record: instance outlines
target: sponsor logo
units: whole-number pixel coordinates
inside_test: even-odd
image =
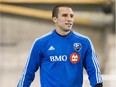
[[[75,63],[79,62],[80,58],[80,55],[76,53],[72,53],[70,56],[70,62],[73,64],[77,64]]]
[[[78,53],[78,50],[79,52],[82,47],[81,43],[74,43],[73,46],[75,51],[76,50]]]
[[[57,61],[67,61],[67,56],[65,55],[62,55],[58,56],[50,56],[50,61],[54,62]]]

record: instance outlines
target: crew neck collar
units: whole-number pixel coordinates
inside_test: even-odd
[[[69,34],[65,35],[64,36],[57,33],[55,29],[53,31],[54,34],[60,37],[67,38],[69,38],[72,34],[72,32],[73,34],[72,29]]]

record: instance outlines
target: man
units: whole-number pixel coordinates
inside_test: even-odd
[[[63,5],[58,5],[60,6],[56,6],[53,10],[52,15],[53,22],[55,23],[55,28],[52,32],[47,35],[37,39],[34,43],[34,44],[31,51],[30,56],[28,60],[24,71],[22,77],[19,82],[17,86],[18,87],[29,87],[34,79],[35,73],[38,69],[39,67],[40,69],[40,73],[41,87],[82,87],[83,81],[83,67],[85,68],[89,77],[90,85],[93,87],[102,87],[102,79],[100,71],[97,57],[94,49],[90,40],[86,37],[73,31],[72,32],[72,28],[74,20],[74,15],[73,11],[70,7]]]

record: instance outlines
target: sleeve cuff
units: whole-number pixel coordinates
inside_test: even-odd
[[[99,83],[94,86],[95,87],[103,87],[103,83]]]

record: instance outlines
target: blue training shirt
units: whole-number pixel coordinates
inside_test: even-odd
[[[55,30],[52,31],[52,32],[47,35],[40,38],[35,41],[32,48],[31,52],[26,64],[22,77],[19,82],[17,86],[18,87],[30,87],[31,83],[34,79],[35,75],[35,73],[40,67],[40,75],[41,87],[82,87],[83,81],[83,67],[85,68],[89,77],[90,85],[93,87],[96,85],[94,84],[101,83],[102,81],[101,73],[100,71],[97,57],[95,51],[91,42],[88,37],[86,37],[73,31],[72,31],[66,36],[62,36],[58,34],[57,34]]]

